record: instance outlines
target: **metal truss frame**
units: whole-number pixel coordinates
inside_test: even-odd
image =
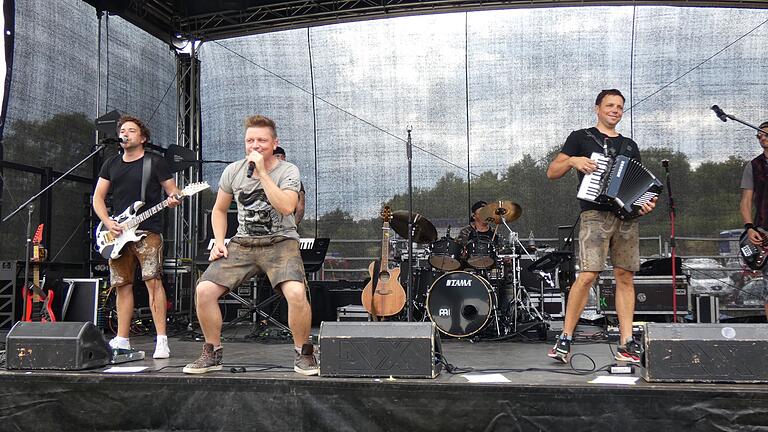
[[[522,8],[591,6],[655,6],[768,8],[768,0],[724,0],[714,1],[692,0],[522,0],[362,0],[290,0],[276,1],[254,0],[192,0],[188,1],[170,0],[82,0],[94,6],[118,15],[153,35],[169,43],[175,38],[180,36],[186,39],[207,40],[221,39],[252,34],[354,21],[402,16],[482,10]]]

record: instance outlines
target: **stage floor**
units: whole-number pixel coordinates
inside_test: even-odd
[[[580,374],[546,356],[550,342],[494,342],[442,339],[443,354],[448,362],[459,368],[474,368],[472,372],[461,374],[442,373],[435,379],[392,379],[306,377],[293,372],[292,345],[245,342],[225,342],[224,370],[201,375],[184,375],[180,368],[198,357],[203,343],[170,338],[171,359],[130,362],[122,366],[147,366],[145,373],[109,374],[99,369],[87,371],[0,371],[0,430],[279,430],[302,431],[327,430],[499,431],[510,430],[604,430],[621,427],[635,431],[696,430],[768,430],[768,386],[724,384],[653,384],[640,379],[633,385],[597,384],[589,382],[607,372]],[[572,351],[591,357],[597,368],[615,363],[609,343],[576,343]],[[151,356],[154,346],[152,337],[133,337],[131,343]],[[509,382],[470,383],[466,375],[497,374],[495,379]],[[593,368],[587,356],[576,356],[572,364],[579,369]],[[246,367],[246,372],[231,373],[231,367]]]

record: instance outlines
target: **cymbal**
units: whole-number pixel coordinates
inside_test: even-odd
[[[417,243],[431,243],[437,239],[437,231],[433,224],[426,218],[418,213],[413,212],[413,222],[414,230],[412,240]],[[408,211],[400,211],[393,212],[392,219],[390,223],[391,228],[399,235],[407,240],[408,236]]]
[[[507,200],[501,200],[490,203],[478,210],[479,216],[488,223],[501,224],[502,217],[507,222],[511,222],[519,218],[522,213],[522,209],[520,205],[514,202]]]

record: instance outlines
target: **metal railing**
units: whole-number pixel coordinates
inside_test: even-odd
[[[695,270],[708,271],[741,271],[743,266],[727,265],[728,261],[738,260],[737,251],[730,248],[733,242],[739,242],[739,237],[714,237],[680,236],[676,238],[678,243],[678,251],[677,256],[684,260],[691,259],[712,259],[723,261],[723,265],[713,266],[697,266]],[[364,275],[368,272],[368,263],[378,258],[377,256],[345,256],[334,253],[334,246],[354,244],[360,245],[365,244],[373,246],[380,243],[381,239],[350,239],[346,240],[331,240],[328,254],[319,275],[320,280],[334,279],[333,275],[344,273]],[[641,250],[648,251],[648,243],[655,243],[654,249],[655,253],[641,255],[642,260],[669,256],[670,252],[669,239],[664,235],[640,237]],[[724,242],[729,243],[729,252],[713,254],[684,254],[685,248],[681,248],[680,245],[689,242],[714,243],[699,249],[720,250],[720,245]],[[537,245],[543,245],[558,244],[559,238],[534,238]],[[337,267],[335,263],[348,263],[354,265],[346,268]]]

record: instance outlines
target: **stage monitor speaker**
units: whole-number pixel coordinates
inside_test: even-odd
[[[106,341],[100,330],[92,322],[54,322],[50,323],[32,322],[17,322],[7,335],[6,341],[7,359],[7,369],[38,370],[79,370],[103,366],[109,363],[111,354]]]
[[[768,364],[765,360],[768,356],[768,326],[752,324],[668,324],[646,323],[644,337],[645,360],[643,376],[647,382],[676,382],[709,383],[721,382],[736,383],[768,383]]]
[[[322,322],[320,332],[320,348],[322,355],[322,361],[320,365],[320,375],[335,377],[389,377],[412,378],[435,378],[441,370],[441,363],[437,360],[440,353],[440,337],[433,322]]]

